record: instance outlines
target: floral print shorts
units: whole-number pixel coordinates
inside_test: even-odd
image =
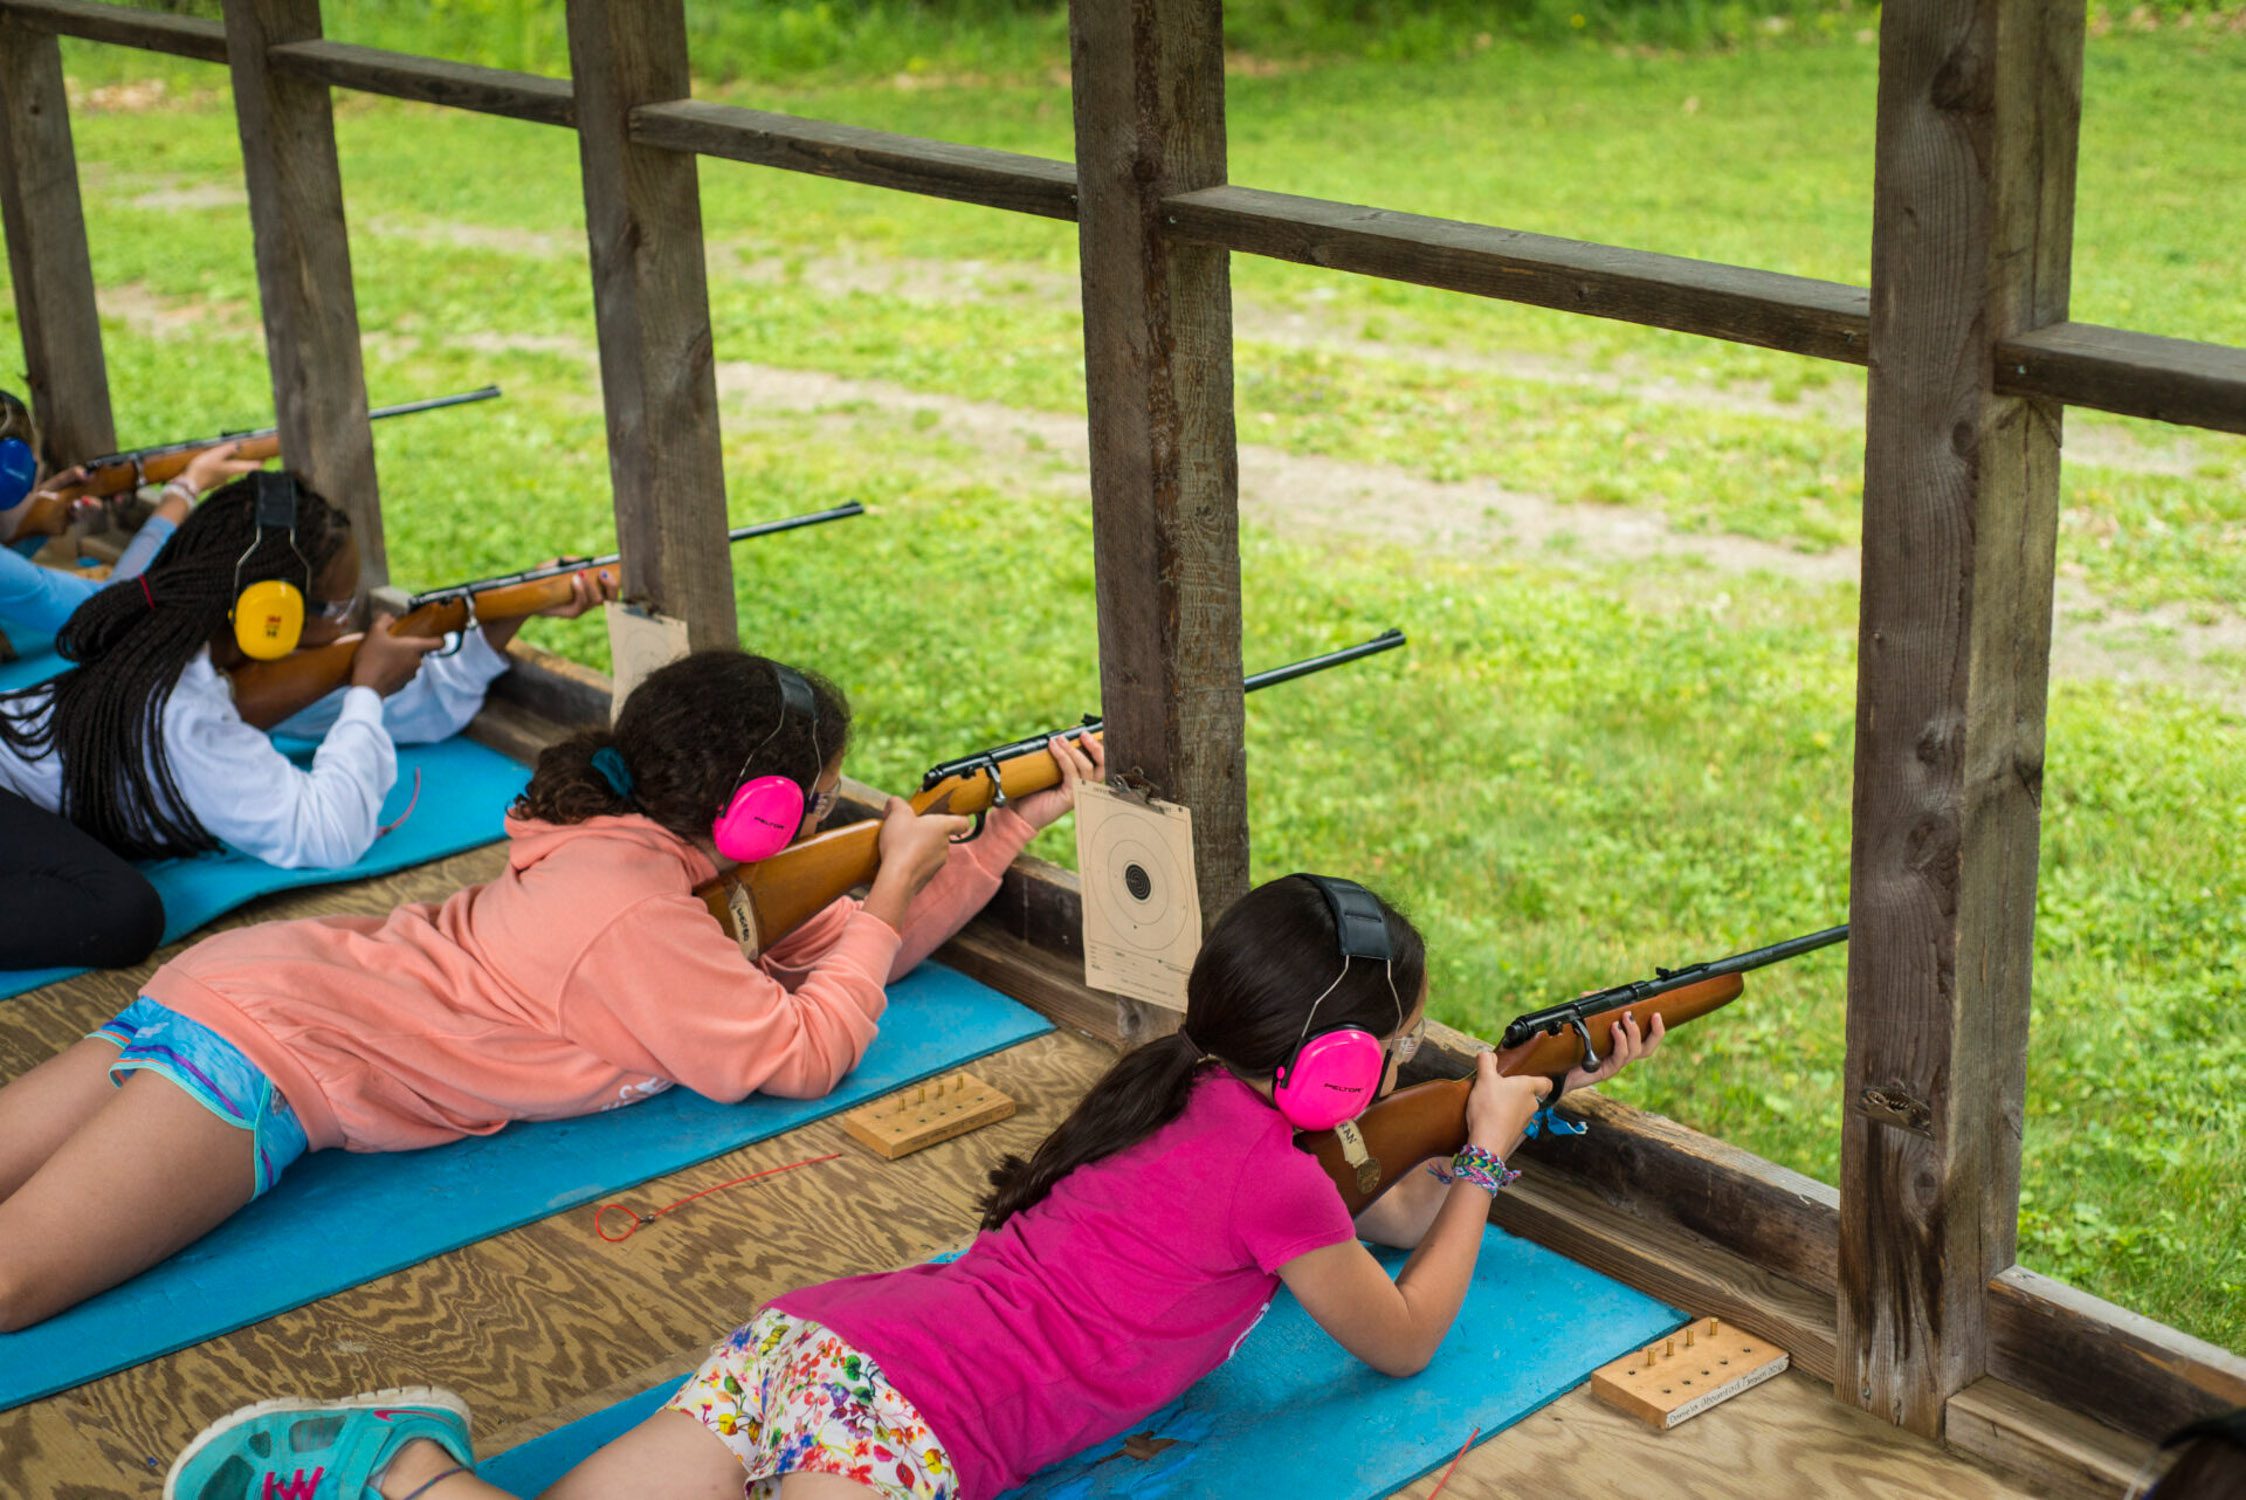
[[[721,1343],[667,1405],[701,1421],[731,1449],[744,1467],[746,1500],[773,1500],[782,1475],[801,1471],[829,1474],[853,1480],[892,1500],[954,1500],[957,1485],[948,1456],[918,1411],[894,1389],[873,1361],[818,1324],[767,1308]]]

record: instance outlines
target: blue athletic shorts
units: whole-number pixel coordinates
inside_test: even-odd
[[[267,1078],[233,1043],[200,1023],[144,996],[89,1036],[117,1044],[122,1051],[109,1070],[112,1081],[120,1087],[128,1074],[145,1069],[167,1078],[222,1120],[251,1133],[257,1163],[253,1198],[267,1193],[288,1165],[308,1151],[308,1138],[295,1112]]]

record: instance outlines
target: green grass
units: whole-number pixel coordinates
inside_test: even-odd
[[[1364,874],[1412,908],[1432,937],[1439,1017],[1484,1033],[1550,997],[1815,928],[1846,915],[1856,596],[1852,588],[1490,546],[1422,548],[1252,519],[1243,530],[1248,661],[1259,667],[1402,624],[1411,650],[1256,697],[1249,718],[1256,875],[1309,866]],[[2180,692],[2060,680],[2051,698],[2022,1229],[2022,1260],[2233,1348],[2246,1348],[2246,1147],[2246,907],[2230,852],[2246,829],[2246,718]],[[1617,508],[1813,553],[1851,547],[1860,523],[1860,371],[1244,258],[1235,259],[1240,427],[1247,443],[1449,480],[1486,479],[1582,508],[1586,530]],[[1873,50],[1839,30],[1828,43],[1654,56],[1603,48],[1396,44],[1415,60],[1313,61],[1230,79],[1232,175],[1245,183],[1861,282],[1869,229]],[[937,403],[905,416],[863,384],[818,413],[725,403],[729,497],[737,521],[863,498],[877,517],[737,552],[745,640],[836,675],[859,705],[855,775],[901,787],[930,762],[1097,706],[1089,510],[1047,438],[990,447]],[[612,533],[574,142],[560,131],[347,98],[338,120],[371,396],[381,403],[498,380],[508,400],[378,428],[393,573],[424,584],[606,544]],[[1073,228],[710,161],[701,168],[720,360],[812,372],[1079,421],[1083,398]],[[76,112],[121,436],[147,441],[257,420],[269,405],[245,211],[195,194],[239,182],[239,153],[216,69],[164,74],[182,108]],[[2103,38],[2089,54],[2075,316],[2246,344],[2234,244],[2246,149],[2214,130],[2246,82],[2246,41],[2199,32]],[[2061,563],[2111,612],[2164,604],[2228,611],[2242,595],[2246,442],[2071,413]],[[1837,1166],[1844,956],[1829,952],[1755,979],[1747,998],[1615,1091],[1828,1181]],[[785,82],[713,79],[712,96],[1053,156],[1070,155],[1070,117],[1048,30],[1035,16],[950,31],[907,89],[870,41]],[[599,665],[606,646],[593,625],[538,623],[533,637]],[[116,83],[120,54],[71,47],[74,77]]]

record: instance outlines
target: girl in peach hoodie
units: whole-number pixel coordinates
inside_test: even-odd
[[[837,795],[850,709],[838,689],[803,672],[794,710],[783,702],[784,668],[763,658],[714,650],[663,667],[629,696],[613,730],[587,731],[546,751],[508,819],[509,868],[495,880],[379,918],[329,917],[236,929],[201,942],[150,976],[140,1000],[93,1034],[0,1089],[0,1331],[28,1326],[120,1282],[202,1236],[269,1187],[306,1150],[404,1151],[498,1130],[511,1121],[567,1118],[625,1106],[677,1085],[725,1103],[758,1091],[790,1097],[824,1096],[855,1066],[876,1034],[888,984],[933,951],[981,907],[1030,837],[1072,807],[1077,779],[1100,772],[1100,746],[1054,740],[1060,785],[991,813],[983,837],[954,846],[969,822],[889,802],[881,831],[881,869],[863,901],[844,897],[751,961],[711,918],[694,890],[718,873],[711,828],[745,781],[783,776],[804,792],[799,838],[815,830]]]

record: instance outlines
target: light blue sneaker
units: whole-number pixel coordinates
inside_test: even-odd
[[[391,1388],[334,1401],[282,1398],[256,1402],[212,1423],[183,1450],[166,1478],[163,1500],[376,1500],[375,1480],[399,1450],[416,1438],[434,1441],[464,1467],[473,1464],[468,1407],[456,1394],[436,1387]]]

